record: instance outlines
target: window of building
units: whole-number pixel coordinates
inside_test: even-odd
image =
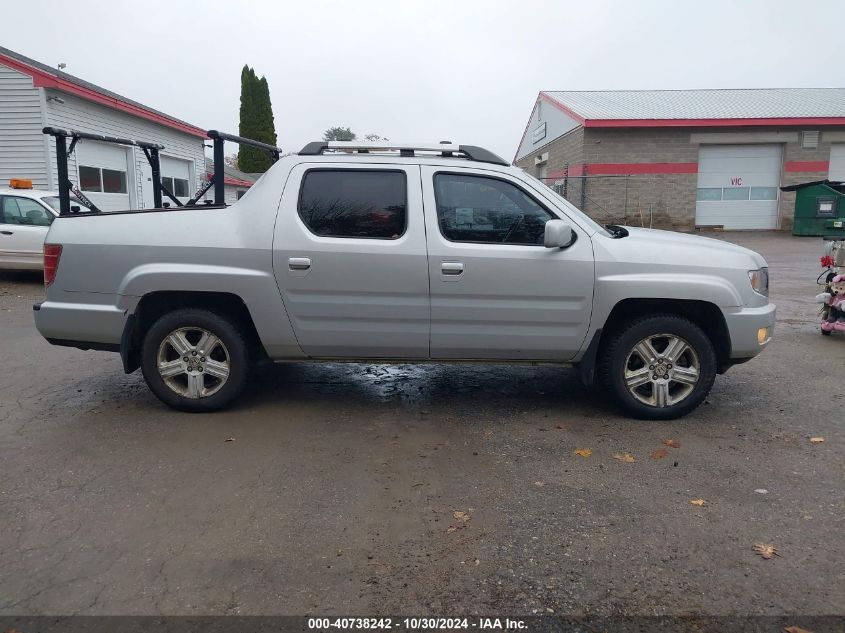
[[[125,171],[116,170],[87,166],[79,166],[80,186],[81,190],[92,192],[114,193],[127,194],[127,180]]]
[[[381,239],[397,239],[404,233],[407,225],[407,190],[405,173],[399,171],[348,169],[309,170],[303,179],[298,206],[298,212],[301,219],[312,232],[320,236],[335,237]]]
[[[161,179],[163,185],[176,197],[190,197],[188,190],[188,181],[185,179],[163,176]]]
[[[443,236],[452,241],[461,242],[536,245],[543,243],[545,223],[554,217],[521,189],[505,180],[475,175],[437,174],[434,180],[434,185],[439,227]]]
[[[750,200],[777,200],[777,187],[750,187]]]
[[[722,199],[725,200],[749,200],[749,187],[727,187],[723,188]]]
[[[100,169],[94,167],[80,166],[79,169],[80,185],[80,189],[84,191],[95,192],[102,192],[102,187]]]
[[[696,199],[700,201],[717,201],[722,199],[722,188],[697,188]]]

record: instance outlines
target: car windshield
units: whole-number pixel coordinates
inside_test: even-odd
[[[49,196],[41,198],[45,202],[57,212],[60,212],[60,200],[58,196]],[[80,207],[79,211],[85,212],[86,211],[90,211],[89,207],[76,197],[72,196],[71,195],[70,200],[71,205]]]
[[[602,226],[576,207],[564,197],[559,194],[552,188],[538,179],[532,176],[523,170],[523,176],[529,179],[533,184],[537,185],[539,190],[565,206],[567,210],[573,214],[596,231],[608,235],[608,231]]]

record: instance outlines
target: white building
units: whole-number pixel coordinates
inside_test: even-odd
[[[206,135],[204,130],[0,46],[0,183],[5,184],[12,178],[32,178],[34,188],[58,189],[54,139],[43,134],[41,129],[47,126],[159,143],[165,147],[161,152],[162,182],[183,202],[192,197],[206,178],[204,146]],[[143,152],[138,148],[81,140],[69,160],[69,178],[99,207],[104,210],[153,207],[151,171]]]

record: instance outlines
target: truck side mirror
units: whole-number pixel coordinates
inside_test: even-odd
[[[546,221],[544,236],[544,246],[547,248],[564,248],[569,246],[574,242],[575,234],[570,224],[562,220],[556,219]]]

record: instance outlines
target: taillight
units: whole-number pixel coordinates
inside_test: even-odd
[[[55,279],[62,250],[62,245],[56,244],[44,244],[44,279],[45,287],[49,287]]]

